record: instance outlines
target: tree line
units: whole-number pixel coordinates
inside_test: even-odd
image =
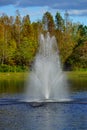
[[[55,18],[53,18],[52,14],[49,12],[45,12],[43,15],[42,19],[35,22],[32,22],[31,23],[29,14],[28,14],[25,16],[21,17],[20,13],[17,9],[15,16],[9,16],[5,14],[4,13],[1,17],[0,15],[0,72],[5,72],[9,71],[13,72],[18,71],[25,71],[29,69],[27,68],[30,68],[33,62],[35,56],[38,49],[38,37],[40,34],[41,33],[45,34],[45,33],[49,32],[51,36],[54,35],[55,35],[58,44],[58,48],[60,52],[60,57],[62,64],[63,68],[69,70],[87,69],[87,26],[85,26],[79,23],[74,23],[69,19],[69,15],[66,11],[65,13],[65,17],[63,18],[60,13],[61,12],[56,12]]]

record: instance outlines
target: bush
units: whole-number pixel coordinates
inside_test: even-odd
[[[86,42],[81,45],[75,48],[73,52],[69,58],[67,59],[66,64],[67,65],[72,69],[70,70],[76,70],[85,69],[86,71],[87,67],[87,42]]]
[[[26,66],[12,66],[4,64],[2,65],[0,65],[0,72],[25,72],[29,70],[30,69]]]

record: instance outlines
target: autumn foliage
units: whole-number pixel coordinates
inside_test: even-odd
[[[29,14],[25,16],[21,17],[19,11],[16,11],[16,16],[8,16],[5,14],[3,14],[0,18],[0,72],[6,71],[4,72],[11,71],[25,71],[32,66],[33,61],[37,51],[38,51],[38,38],[40,34],[41,33],[46,34],[44,33],[50,32],[50,36],[55,35],[55,36],[57,40],[60,57],[62,64],[63,68],[70,70],[72,70],[82,68],[87,68],[87,26],[85,26],[79,23],[72,23],[69,19],[67,13],[65,13],[65,17],[64,20],[59,12],[57,12],[55,18],[53,18],[52,14],[49,12],[44,13],[42,20],[34,22],[31,23],[30,19]]]

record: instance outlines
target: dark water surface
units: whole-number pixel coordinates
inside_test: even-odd
[[[45,103],[43,106],[39,107],[33,107],[29,105],[29,103],[18,102],[18,99],[20,99],[24,97],[24,92],[25,82],[23,81],[17,81],[13,80],[6,81],[8,80],[0,81],[0,130],[87,130],[87,80],[79,78],[78,80],[69,80],[70,97],[73,99],[77,100],[81,99],[81,101],[65,103]]]

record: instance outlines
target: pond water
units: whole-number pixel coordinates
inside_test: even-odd
[[[25,87],[25,80],[1,80],[0,83],[0,130],[87,130],[87,79],[83,77],[79,77],[78,79],[69,79],[69,81],[70,97],[73,99],[78,100],[77,102],[73,102],[53,103],[45,103],[43,106],[39,107],[33,107],[28,104],[30,103],[17,102],[17,100],[23,98],[25,95],[24,91]]]

